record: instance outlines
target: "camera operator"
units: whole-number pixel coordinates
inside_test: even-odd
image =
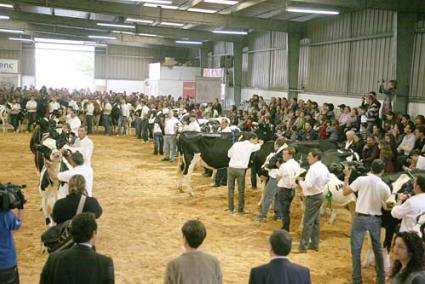
[[[0,278],[0,283],[19,284],[19,277],[17,265],[17,260],[15,243],[12,235],[12,231],[20,229],[23,219],[23,205],[25,201],[24,197],[19,190],[17,194],[20,200],[20,203],[18,207],[18,213],[16,217],[15,213],[10,209],[6,210],[0,209]]]

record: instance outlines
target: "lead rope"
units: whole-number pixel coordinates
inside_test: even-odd
[[[328,192],[327,193],[325,197],[327,201],[327,207],[330,209],[332,209],[333,195],[329,188],[329,185],[327,185]]]

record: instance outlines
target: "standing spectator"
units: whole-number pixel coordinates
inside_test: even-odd
[[[296,179],[300,171],[300,166],[298,162],[294,158],[295,154],[295,150],[293,147],[289,147],[283,150],[283,158],[284,162],[279,168],[277,176],[278,182],[277,186],[278,188],[278,199],[282,222],[282,228],[289,232],[290,228],[290,209],[291,203],[295,195]]]
[[[37,103],[35,100],[33,94],[28,102],[27,100],[26,107],[28,115],[28,132],[31,132],[33,125],[36,123],[37,119]]]
[[[368,107],[366,113],[367,120],[368,126],[368,132],[372,134],[373,127],[377,122],[379,118],[379,109],[380,107],[376,99],[376,93],[372,91],[373,92],[369,92],[369,94],[367,98],[367,105]]]
[[[246,170],[248,167],[250,157],[252,152],[258,151],[263,143],[263,141],[258,141],[257,136],[253,133],[246,133],[245,136],[245,141],[236,142],[228,151],[228,156],[230,159],[228,171],[228,210],[233,213],[234,209],[234,194],[235,180],[237,180],[239,193],[238,198],[238,212],[242,214],[247,213],[244,209],[245,176]]]
[[[249,280],[249,284],[281,284],[285,283],[296,284],[310,284],[311,282],[310,273],[308,268],[300,265],[295,264],[289,261],[288,256],[292,247],[292,240],[288,232],[284,230],[275,230],[269,238],[269,250],[271,261],[267,264],[251,269]]]
[[[409,198],[408,196],[403,194],[399,194],[398,204],[391,210],[391,213],[394,218],[401,219],[400,232],[405,232],[414,230],[414,228],[417,222],[417,217],[425,213],[425,176],[418,175],[414,182],[414,189],[415,195]]]
[[[212,109],[216,111],[219,117],[221,115],[222,111],[222,107],[220,102],[218,98],[216,98],[214,103],[212,107]]]
[[[425,277],[424,266],[425,262],[424,255],[424,247],[421,238],[414,232],[399,232],[395,239],[393,251],[394,252],[393,256],[395,260],[391,274],[391,284],[420,284],[425,283]]]
[[[78,130],[78,137],[75,141],[72,147],[73,152],[74,151],[78,151],[83,155],[84,159],[84,164],[90,167],[91,167],[91,161],[94,149],[94,145],[91,139],[88,137],[86,129],[84,127],[80,127]]]
[[[102,120],[106,135],[110,135],[112,134],[111,130],[112,132],[110,121],[110,117],[112,109],[112,105],[110,103],[108,98],[106,98],[104,102]]]
[[[93,123],[93,119],[94,105],[92,101],[90,99],[86,104],[86,110],[85,108],[86,113],[86,117],[87,129],[88,134],[92,134]]]
[[[170,110],[167,115],[169,116],[165,119],[164,132],[165,136],[164,137],[164,157],[163,161],[175,161],[176,157],[176,138],[177,130],[179,122],[174,116],[174,114],[172,110]]]
[[[298,252],[303,253],[307,252],[307,249],[319,250],[320,234],[320,209],[324,199],[323,194],[324,187],[330,180],[330,174],[326,166],[321,161],[321,152],[315,149],[308,153],[307,158],[310,167],[307,173],[304,181],[300,181],[299,183],[301,187],[304,198],[304,205],[303,228]]]
[[[68,107],[68,112],[69,116],[67,117],[66,121],[70,126],[71,131],[74,135],[74,137],[77,137],[79,128],[81,127],[81,121],[78,117],[76,113],[73,109],[69,108]]]
[[[13,127],[15,132],[19,132],[19,114],[21,110],[21,107],[19,103],[18,104],[16,99],[13,99],[11,104],[10,117],[11,123]]]
[[[397,89],[397,84],[395,80],[390,80],[389,82],[388,89],[384,89],[384,81],[381,82],[379,89],[379,93],[381,93],[385,95],[381,113],[383,118],[388,112],[392,111],[392,103],[393,99],[396,95]]]
[[[130,115],[130,110],[129,106],[126,102],[125,98],[122,98],[120,103],[120,113],[118,121],[118,135],[116,136],[122,136],[127,134],[128,120],[128,119]]]
[[[356,191],[358,194],[356,205],[356,213],[353,221],[351,233],[351,242],[352,264],[353,269],[352,276],[352,284],[362,283],[360,255],[366,231],[368,231],[372,240],[372,245],[376,260],[375,267],[377,275],[377,284],[385,284],[385,279],[384,262],[382,248],[380,241],[381,239],[381,226],[382,204],[390,195],[390,188],[382,181],[381,177],[384,172],[384,163],[380,160],[373,160],[371,167],[371,174],[359,177],[350,185],[349,180],[351,173],[351,169],[347,168],[344,169],[345,178],[344,179],[344,196]]]
[[[154,150],[154,155],[162,155],[164,154],[163,150],[164,138],[163,134],[164,128],[164,122],[162,117],[157,116],[154,123],[153,130]]]
[[[199,250],[199,248],[205,239],[207,234],[206,229],[203,223],[197,220],[189,220],[182,226],[183,244],[185,252],[180,256],[169,262],[167,266],[164,280],[164,284],[197,284],[201,283],[216,284],[221,284],[223,281],[223,277],[219,261],[214,257]]]
[[[40,284],[73,283],[95,283],[114,284],[114,268],[112,258],[97,253],[94,249],[97,239],[97,224],[93,213],[83,213],[76,216],[72,220],[71,234],[76,245],[68,249],[50,255],[45,264],[40,277]]]
[[[278,209],[278,216],[280,216],[280,212],[277,200],[277,189],[279,169],[277,162],[282,155],[282,152],[286,146],[284,138],[278,138],[274,144],[274,151],[268,155],[264,164],[262,167],[268,175],[268,180],[267,180],[263,195],[264,195],[263,201],[261,206],[259,215],[254,219],[257,221],[263,221],[267,218],[267,213],[273,200],[275,200],[275,204]]]
[[[12,231],[19,230],[22,224],[23,218],[23,201],[18,210],[18,217],[10,210],[0,211],[0,277],[0,283],[15,284],[19,284],[19,275],[17,265],[16,246],[13,238]],[[23,196],[21,196],[21,200],[25,200]]]
[[[147,143],[149,139],[149,120],[148,122],[149,114],[149,108],[143,100],[140,102],[141,108],[140,116],[141,120],[141,135],[143,139],[144,143]]]

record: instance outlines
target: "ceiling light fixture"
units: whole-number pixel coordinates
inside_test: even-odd
[[[11,18],[8,16],[0,15],[0,20],[8,20]]]
[[[245,31],[241,31],[225,30],[215,30],[211,32],[214,32],[212,33],[221,34],[227,34],[242,35],[246,35],[249,33]]]
[[[61,44],[67,44],[80,45],[84,45],[84,41],[72,40],[59,39],[47,38],[39,38],[37,37],[33,39],[38,43],[44,43]]]
[[[157,37],[159,36],[155,34],[143,33],[138,33],[139,36],[153,37]]]
[[[188,11],[193,12],[208,13],[210,14],[218,12],[215,10],[206,9],[194,8],[189,8]]]
[[[238,1],[222,0],[204,0],[205,3],[223,4],[226,5],[233,5],[238,4]]]
[[[156,4],[160,4],[167,5],[172,4],[172,1],[168,0],[126,0],[129,1],[136,2],[140,2]]]
[[[9,29],[1,28],[0,29],[0,33],[14,33],[23,34],[24,32],[24,30]]]
[[[202,42],[198,41],[188,41],[176,40],[175,42],[178,44],[182,44],[197,45],[202,45]]]
[[[0,7],[5,8],[9,8],[13,9],[15,7],[11,4],[6,4],[0,3]]]
[[[129,22],[140,23],[151,24],[155,21],[151,20],[138,19],[132,18],[127,18],[126,21]]]
[[[88,38],[95,39],[107,39],[114,40],[118,39],[116,37],[106,36],[93,35],[89,35]]]
[[[29,42],[33,42],[33,40],[29,38],[21,38],[11,37],[7,39],[10,39],[8,40],[16,41]]]
[[[125,34],[131,35],[135,35],[137,34],[133,32],[123,31],[113,30],[112,33]]]
[[[161,22],[160,25],[169,26],[181,27],[185,25],[181,23],[167,22]]]
[[[334,15],[338,15],[339,13],[338,11],[324,10],[317,10],[315,9],[303,8],[289,7],[285,10],[289,12],[304,13],[319,14]]]
[[[144,6],[149,7],[157,8],[159,7],[165,9],[177,10],[178,8],[177,6],[169,5],[163,5],[150,3],[146,3],[145,5],[144,3]]]
[[[120,24],[104,23],[97,23],[98,26],[112,27],[121,28],[134,29],[135,27],[135,25],[124,25]]]

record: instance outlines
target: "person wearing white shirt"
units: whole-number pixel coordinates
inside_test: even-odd
[[[417,223],[417,217],[425,213],[425,177],[418,175],[414,183],[414,189],[415,195],[411,197],[406,200],[407,196],[405,195],[401,195],[397,204],[391,211],[391,214],[394,218],[401,219],[400,232],[405,232],[414,230]],[[420,231],[417,231],[418,234],[421,234]],[[400,203],[405,200],[403,204]]]
[[[245,141],[236,142],[228,151],[228,156],[230,159],[228,171],[228,209],[232,214],[234,210],[234,196],[235,180],[237,180],[238,186],[238,212],[242,214],[247,213],[244,209],[244,205],[245,177],[246,170],[248,166],[251,154],[252,153],[260,149],[263,141],[257,139],[256,134],[252,133],[246,133],[245,136]]]
[[[274,144],[274,152],[270,153],[267,157],[265,162],[262,167],[266,172],[268,176],[268,180],[264,189],[262,206],[261,206],[259,215],[255,219],[255,221],[263,221],[267,218],[267,213],[274,198],[275,200],[275,204],[278,209],[278,216],[280,216],[280,212],[277,200],[277,192],[278,174],[279,168],[276,162],[281,156],[282,158],[282,152],[287,146],[283,138],[278,138]],[[272,159],[272,164],[270,163]]]
[[[86,129],[84,127],[80,127],[78,130],[78,137],[75,141],[72,147],[66,147],[68,148],[72,151],[78,151],[83,155],[84,159],[84,164],[90,167],[91,167],[91,161],[94,148],[94,145],[92,141],[87,135]]]
[[[130,114],[130,110],[129,107],[124,98],[122,98],[120,108],[121,106],[121,111],[118,122],[118,135],[121,136],[127,134],[128,120]]]
[[[282,223],[282,228],[289,232],[290,228],[290,206],[295,194],[296,179],[299,174],[301,170],[300,165],[294,158],[295,154],[295,150],[293,147],[289,147],[283,150],[283,157],[284,163],[280,165],[277,173],[278,184],[277,182],[278,202],[279,204]]]
[[[86,105],[86,118],[87,128],[88,134],[92,134],[93,123],[93,119],[94,105],[92,101],[89,101]]]
[[[175,161],[176,157],[176,136],[179,123],[179,121],[174,117],[174,113],[171,109],[166,116],[169,116],[165,119],[164,126],[164,156],[163,161]]]
[[[69,116],[68,116],[66,121],[70,126],[71,131],[75,136],[75,138],[78,134],[78,129],[79,129],[81,125],[81,121],[80,120],[73,109],[68,109]]]
[[[21,107],[19,103],[17,103],[16,99],[13,99],[11,105],[10,116],[11,124],[13,125],[14,129],[15,132],[19,132],[19,121],[18,117],[21,110]]]
[[[112,106],[107,98],[106,98],[104,102],[103,111],[103,117],[102,115],[103,125],[105,130],[105,134],[107,135],[111,135],[111,131],[112,131],[110,123],[110,115],[112,110]]]
[[[371,171],[368,175],[359,177],[349,185],[349,180],[351,173],[351,169],[346,167],[344,171],[345,176],[344,181],[344,187],[343,191],[344,195],[348,195],[354,192],[358,193],[354,218],[352,223],[351,236],[351,242],[352,264],[353,269],[352,276],[352,283],[362,283],[361,268],[361,251],[365,234],[368,231],[371,237],[373,250],[375,257],[375,264],[377,275],[377,284],[385,284],[384,258],[381,243],[381,229],[382,203],[386,201],[390,195],[390,189],[388,185],[384,183],[381,177],[384,172],[385,165],[381,160],[377,159],[372,162]]]
[[[196,119],[196,115],[192,114],[190,116],[190,121],[187,127],[186,129],[185,127],[185,131],[200,132],[201,132],[201,129]]]
[[[299,183],[302,189],[302,193],[304,197],[303,229],[299,247],[299,253],[305,253],[308,249],[312,249],[318,251],[320,239],[320,209],[324,199],[323,192],[326,185],[330,180],[330,174],[327,167],[321,161],[321,151],[314,149],[307,154],[307,159],[310,166],[304,181],[300,181]]]
[[[73,99],[71,99],[68,104],[68,107],[73,109],[74,111],[78,111],[79,109],[77,102]]]
[[[36,123],[37,113],[37,103],[34,98],[34,96],[31,96],[29,101],[27,101],[26,106],[27,111],[28,115],[28,129],[29,133],[32,129],[32,126]]]
[[[147,106],[146,105],[144,101],[141,101],[141,112],[140,116],[141,120],[141,136],[143,139],[144,143],[147,143],[149,139],[149,119],[148,121],[149,113],[149,107]]]
[[[60,105],[57,101],[56,97],[53,97],[51,102],[49,104],[49,112],[50,114],[54,112],[55,110],[59,110],[60,109]]]
[[[71,155],[70,163],[72,167],[66,171],[61,172],[57,173],[56,177],[58,180],[67,183],[61,187],[58,193],[58,198],[65,198],[69,194],[68,189],[68,183],[72,176],[77,175],[82,175],[86,182],[86,188],[87,196],[92,197],[93,195],[93,171],[91,167],[86,165],[84,159],[83,155],[78,151]],[[49,176],[54,177],[54,173],[49,171]]]

